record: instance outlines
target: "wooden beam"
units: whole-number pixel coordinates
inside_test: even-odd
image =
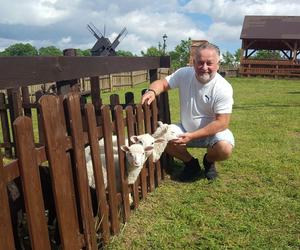
[[[170,57],[116,57],[118,56],[100,57],[96,56],[92,57],[71,57],[67,56],[49,57],[35,56],[37,57],[0,57],[0,89],[6,89],[18,86],[25,86],[49,82],[59,81],[82,78],[83,77],[90,77],[115,73],[162,68],[170,68]]]

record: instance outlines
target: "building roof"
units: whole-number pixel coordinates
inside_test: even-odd
[[[275,39],[300,40],[300,16],[245,16],[242,30],[240,39]]]
[[[291,49],[291,46],[294,47],[294,44],[300,45],[300,16],[245,16],[240,38],[242,39],[242,48],[251,49],[264,49],[287,50]]]

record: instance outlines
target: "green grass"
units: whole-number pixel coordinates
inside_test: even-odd
[[[123,228],[121,233],[117,236],[113,237],[107,249],[300,249],[300,80],[273,80],[258,78],[229,78],[234,90],[234,104],[231,127],[236,139],[236,147],[232,156],[229,160],[218,164],[220,178],[212,183],[202,179],[192,183],[180,183],[168,178],[154,192],[149,194],[137,210],[132,213],[130,220]],[[171,106],[171,118],[174,123],[179,120],[178,91],[170,91],[169,95]],[[202,161],[204,149],[191,149],[191,153]],[[136,94],[147,85],[142,84],[135,87]]]

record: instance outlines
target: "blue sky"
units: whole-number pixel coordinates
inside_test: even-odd
[[[209,1],[197,0],[141,0],[137,1],[131,0],[50,0],[0,0],[0,51],[15,43],[29,43],[38,48],[53,45],[61,49],[70,48],[78,48],[83,49],[92,48],[96,40],[89,32],[86,27],[88,23],[93,23],[102,33],[105,25],[107,37],[112,41],[125,26],[128,33],[117,48],[129,51],[137,55],[151,46],[156,46],[163,40],[162,35],[167,34],[167,51],[173,50],[175,46],[179,44],[181,40],[186,40],[190,37],[195,40],[207,40],[216,44],[220,47],[222,54],[226,51],[235,52],[241,45],[240,34],[245,15],[285,15],[294,16],[300,14],[300,1],[296,0],[213,0]]]

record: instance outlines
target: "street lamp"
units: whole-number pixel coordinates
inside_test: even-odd
[[[163,36],[163,52],[165,56],[166,45],[166,42],[167,36],[165,33]]]

